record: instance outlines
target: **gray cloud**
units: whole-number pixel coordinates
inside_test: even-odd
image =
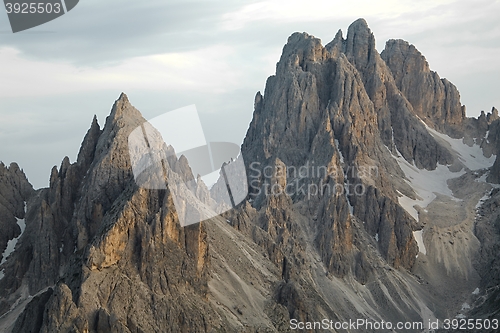
[[[80,2],[76,8],[60,18],[33,29],[15,34],[3,33],[0,46],[10,46],[18,48],[28,57],[47,60],[64,60],[81,65],[100,65],[118,62],[126,58],[159,53],[192,50],[212,44],[217,37],[214,33],[214,28],[221,15],[233,7],[230,3],[222,1],[146,1],[126,2],[118,0],[88,0]],[[5,21],[1,29],[8,30],[8,25]],[[38,32],[54,32],[52,33],[36,33]]]

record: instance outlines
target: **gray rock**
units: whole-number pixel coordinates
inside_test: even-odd
[[[456,87],[446,79],[441,79],[437,73],[430,70],[429,66],[424,56],[412,45],[405,41],[392,39],[387,42],[384,50],[381,54],[381,56],[387,64],[398,88],[411,104],[415,113],[430,126],[443,132],[448,133],[454,137],[459,137],[463,135],[462,124],[465,119],[465,107],[460,104],[460,95]]]
[[[134,179],[128,148],[128,135],[146,121],[123,93],[116,101],[102,131],[95,116],[74,164],[67,158],[50,173],[50,187],[34,193],[18,166],[0,167],[0,217],[25,217],[27,227],[14,254],[4,265],[6,275],[0,286],[0,315],[14,309],[19,312],[12,332],[288,332],[290,318],[305,321],[369,317],[395,321],[421,321],[430,310],[441,316],[450,312],[423,279],[412,274],[419,251],[412,232],[422,228],[398,203],[399,192],[415,197],[393,155],[402,155],[410,164],[431,170],[439,164],[454,164],[455,158],[429,134],[424,124],[455,137],[464,137],[495,153],[500,141],[500,123],[496,109],[477,118],[465,118],[456,87],[430,70],[425,59],[414,47],[403,41],[389,41],[381,56],[375,48],[375,39],[365,20],[359,19],[350,26],[345,40],[340,30],[325,48],[320,40],[306,33],[295,33],[288,38],[274,75],[267,80],[264,94],[256,93],[253,118],[241,148],[247,169],[249,197],[235,208],[213,219],[181,228],[178,217],[190,210],[195,214],[201,209],[224,210],[229,203],[214,204],[227,190],[222,179],[209,190],[198,175],[195,179],[186,157],[176,158],[171,147],[159,141],[151,143],[173,171],[165,175],[141,174],[193,193],[201,205],[175,206],[170,188],[154,190],[139,187]],[[485,286],[496,284],[495,231],[490,222],[476,224],[484,256],[477,259],[480,271],[493,261],[494,273],[483,271]],[[491,217],[499,211],[496,193],[484,212]],[[498,158],[489,175],[492,180],[500,174]],[[20,203],[30,201],[25,216]],[[37,296],[26,300],[26,293]]]

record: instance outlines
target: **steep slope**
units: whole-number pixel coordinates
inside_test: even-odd
[[[0,237],[0,279],[3,275],[3,270],[1,266],[6,260],[9,255],[13,252],[17,242],[24,230],[24,223],[26,203],[33,194],[34,191],[26,176],[16,163],[12,163],[9,167],[0,162],[0,230],[2,230]]]
[[[379,210],[394,201],[395,191],[387,186],[388,199],[379,198],[380,194],[372,189],[373,186],[384,187],[391,173],[403,175],[382,143],[377,128],[377,116],[358,72],[341,53],[336,59],[321,45],[319,40],[306,34],[293,34],[284,49],[283,55],[277,66],[277,75],[268,79],[264,98],[258,93],[256,100],[255,114],[242,148],[245,160],[249,164],[257,162],[260,167],[257,179],[249,179],[250,184],[264,184],[263,170],[276,158],[297,170],[302,166],[310,165],[309,175],[300,181],[295,188],[324,185],[331,190],[335,189],[335,184],[351,183],[351,193],[358,183],[362,183],[363,192],[361,198],[351,195],[349,199],[354,207],[354,216],[363,217],[367,214],[361,208],[371,210],[366,204],[355,204],[363,200],[372,202]],[[411,222],[403,223],[403,233],[399,235],[399,247],[393,244],[393,249],[389,250],[389,240],[398,238],[390,236],[392,227],[388,225],[388,234],[382,236],[382,242],[388,251],[394,251],[392,260],[403,261],[407,267],[411,267],[413,255],[410,246],[404,245],[411,233]],[[349,220],[347,196],[326,196],[318,195],[317,199],[338,200],[334,207],[343,207],[345,218],[336,218],[337,222]],[[361,218],[373,226],[373,237],[381,222],[379,213],[371,219]],[[393,224],[406,214],[401,210],[399,219],[392,215],[387,222]],[[408,254],[396,253],[404,249],[410,249]],[[342,151],[342,163],[340,156],[335,139]],[[257,208],[261,200],[258,196],[255,200]],[[295,200],[305,199],[298,193]],[[312,173],[314,168],[322,174]],[[394,211],[400,209],[392,203]],[[251,187],[255,192],[259,188]],[[404,260],[399,256],[407,256]],[[339,253],[345,252],[339,248]]]
[[[422,318],[434,315],[442,318],[453,317],[480,277],[473,263],[479,251],[479,242],[474,233],[474,208],[477,202],[492,186],[480,181],[483,170],[478,174],[475,170],[491,167],[495,158],[490,131],[494,128],[495,112],[475,119],[465,117],[465,108],[460,103],[458,90],[449,82],[430,70],[425,59],[414,47],[403,41],[389,41],[381,57],[375,49],[374,37],[364,20],[360,18],[349,27],[346,40],[338,31],[333,41],[323,47],[319,39],[304,33],[293,33],[285,46],[275,75],[268,79],[264,95],[257,93],[254,116],[241,150],[251,172],[249,176],[251,206],[264,218],[243,219],[234,227],[249,229],[249,235],[255,236],[254,228],[264,229],[273,241],[264,247],[287,249],[277,261],[284,266],[285,281],[294,279],[289,272],[308,270],[302,266],[306,262],[299,239],[315,239],[313,251],[318,252],[328,272],[342,279],[353,278],[365,286],[382,279],[377,261],[369,256],[373,249],[365,248],[355,239],[375,239],[377,251],[387,264],[417,273],[416,280],[405,276],[406,283],[425,281],[425,291],[420,291],[415,303],[427,304],[432,299],[434,314],[429,314],[423,306],[416,314]],[[297,304],[286,302],[291,317],[296,316]],[[448,211],[463,211],[463,219],[443,213]],[[269,170],[280,170],[280,176],[269,175]],[[446,181],[467,174],[452,184]],[[390,274],[386,281],[394,282],[395,276]],[[245,207],[241,215],[247,216],[249,208]],[[311,311],[305,317],[318,315]],[[329,190],[333,187],[338,191],[333,194]],[[354,288],[345,284],[344,289]]]
[[[66,157],[59,171],[53,168],[50,188],[41,190],[28,209],[26,234],[21,239],[21,246],[6,266],[6,275],[1,284],[3,299],[7,304],[2,320],[16,332],[36,331],[47,332],[101,330],[148,331],[203,331],[224,326],[213,308],[205,301],[207,285],[206,268],[208,264],[206,236],[203,225],[180,228],[169,191],[150,191],[138,188],[134,181],[128,156],[127,137],[132,130],[145,121],[137,110],[131,106],[126,96],[122,94],[115,104],[102,132],[95,118],[83,142],[77,161],[71,165]],[[25,311],[13,322],[26,305]]]
[[[489,131],[488,136],[486,141],[491,143],[496,149],[493,150],[497,152],[497,157],[495,162],[492,168],[489,176],[488,181],[499,184],[500,182],[500,121],[498,118],[498,112],[494,107],[490,115],[490,120],[492,120]]]
[[[430,70],[429,66],[425,58],[414,46],[403,40],[388,40],[384,50],[381,54],[382,59],[386,62],[390,70],[398,88],[411,104],[415,114],[425,121],[430,126],[442,132],[449,133],[453,136],[463,136],[463,123],[465,119],[465,106],[461,106],[459,92],[455,86],[446,79],[441,79],[437,73]]]
[[[25,219],[26,229],[21,238],[12,258],[5,263],[5,275],[0,286],[0,294],[4,305],[1,311],[2,315],[11,310],[13,305],[30,295],[34,295],[46,287],[54,284],[59,278],[61,269],[68,261],[73,252],[74,236],[71,221],[81,182],[90,164],[87,158],[92,158],[94,152],[96,139],[100,132],[95,118],[92,127],[88,132],[82,145],[77,163],[70,165],[68,157],[64,159],[59,170],[54,167],[51,173],[50,188],[38,190],[32,197],[28,204]]]

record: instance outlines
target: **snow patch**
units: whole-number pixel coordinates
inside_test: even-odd
[[[378,243],[379,241],[379,234],[377,233],[376,232],[375,239]]]
[[[478,295],[480,293],[480,289],[478,288],[476,288],[472,293],[472,295]]]
[[[336,138],[335,140],[335,144],[337,149],[339,153],[340,161],[343,165],[344,163],[344,158],[342,153],[339,147],[340,145],[338,140]]]
[[[470,305],[467,303],[463,303],[462,306],[461,311],[464,311],[470,309]]]
[[[26,226],[25,221],[24,219],[19,219],[15,218],[17,219],[17,223],[19,226],[21,230],[21,234],[16,238],[9,240],[7,244],[7,247],[3,254],[3,258],[1,262],[0,261],[0,265],[6,262],[7,257],[13,252],[18,241],[24,232]]]
[[[453,199],[460,200],[453,197],[452,191],[448,188],[447,180],[458,177],[464,174],[464,170],[457,172],[451,172],[447,166],[438,164],[435,170],[418,169],[414,164],[415,163],[410,164],[399,154],[399,156],[394,157],[407,178],[406,182],[411,186],[419,198],[415,199],[410,198],[402,194],[398,199],[399,204],[413,217],[418,221],[418,213],[414,206],[417,205],[424,208],[436,198],[435,192],[437,193],[448,196]]]
[[[479,199],[479,200],[475,207],[476,210],[480,208],[481,205],[491,197],[491,191],[489,192]]]
[[[426,254],[426,249],[423,240],[423,229],[418,231],[413,231],[413,235],[417,243],[418,247],[420,253]]]
[[[471,170],[477,170],[491,167],[494,163],[497,155],[492,155],[488,158],[484,156],[482,148],[478,144],[474,144],[472,147],[465,144],[462,139],[454,139],[445,134],[440,133],[437,131],[429,127],[424,123],[427,129],[432,136],[440,138],[450,144],[451,148],[458,154],[458,158],[465,166]]]
[[[489,174],[489,172],[485,172],[482,176],[474,180],[477,182],[487,183],[487,178]],[[476,175],[478,174],[476,173],[475,173]]]

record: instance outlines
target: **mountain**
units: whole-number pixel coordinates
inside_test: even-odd
[[[25,205],[29,198],[34,192],[33,187],[29,183],[24,173],[15,162],[8,167],[0,162],[0,227],[2,231],[0,235],[0,263],[6,261],[6,256],[14,250],[15,244],[23,231],[20,225],[25,217]]]
[[[456,86],[431,70],[425,58],[413,45],[401,40],[389,40],[381,54],[375,48],[375,39],[364,19],[352,23],[345,38],[340,30],[331,42],[323,46],[320,40],[306,33],[293,33],[284,47],[274,75],[267,79],[264,93],[256,93],[253,116],[238,159],[230,163],[245,163],[249,196],[232,210],[197,224],[181,227],[178,219],[191,209],[218,210],[212,202],[224,192],[226,174],[210,189],[193,173],[185,156],[177,157],[155,129],[147,148],[157,151],[170,171],[160,175],[146,171],[141,177],[170,184],[200,200],[198,206],[180,208],[174,204],[173,188],[149,189],[137,185],[128,140],[132,131],[147,122],[123,93],[115,103],[102,129],[95,116],[73,164],[66,158],[50,172],[50,187],[34,191],[17,165],[0,165],[0,222],[7,232],[0,241],[3,250],[16,239],[15,250],[2,255],[0,291],[0,330],[15,332],[289,332],[297,322],[320,322],[325,318],[340,323],[363,318],[373,322],[425,322],[456,318],[499,318],[499,307],[500,185],[500,121],[496,109],[477,118],[467,118]],[[376,331],[365,326],[356,331]],[[318,326],[306,331],[323,331]],[[330,326],[327,331],[343,331]]]

